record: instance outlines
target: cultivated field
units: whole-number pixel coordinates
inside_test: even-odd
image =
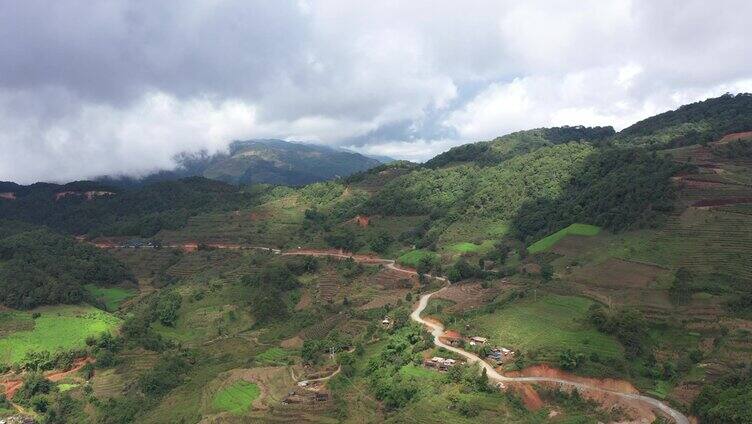
[[[0,313],[0,327],[10,327],[17,326],[20,320],[25,327],[31,318],[31,313],[40,313],[38,317],[33,320],[33,327],[9,332],[0,339],[0,359],[6,363],[12,363],[20,361],[27,352],[45,350],[49,351],[64,350],[84,347],[86,338],[90,336],[97,336],[105,332],[114,332],[120,323],[120,319],[106,312],[90,306],[79,306],[68,305],[37,308],[31,312],[7,311]]]

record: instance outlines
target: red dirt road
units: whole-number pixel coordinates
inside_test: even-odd
[[[86,357],[82,358],[79,358],[75,360],[71,369],[64,371],[51,371],[44,374],[45,377],[49,380],[55,382],[59,381],[78,371],[89,363],[93,363],[94,359],[90,357]],[[13,380],[9,380],[1,383],[5,388],[5,394],[8,399],[12,399],[15,394],[22,385],[23,383],[23,379],[15,379]]]

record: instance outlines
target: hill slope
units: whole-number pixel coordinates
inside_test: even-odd
[[[105,177],[100,180],[119,185],[143,184],[156,181],[171,180],[192,176],[200,176],[234,184],[263,183],[296,186],[347,176],[380,165],[381,161],[356,153],[324,146],[269,139],[260,140],[235,141],[230,145],[228,153],[218,153],[210,156],[205,153],[184,153],[177,158],[178,168],[168,171],[161,171],[138,180],[127,178],[117,178]]]

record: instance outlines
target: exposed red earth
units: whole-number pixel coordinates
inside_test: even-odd
[[[16,200],[16,197],[14,192],[0,192],[0,199],[11,200]]]
[[[68,370],[60,371],[61,370],[54,371],[50,371],[44,374],[45,378],[51,381],[56,382],[61,380],[82,369],[86,364],[94,362],[94,358],[89,357],[75,359],[72,367]],[[5,395],[7,399],[12,399],[16,392],[19,390],[23,383],[23,379],[12,379],[0,383],[5,387]]]

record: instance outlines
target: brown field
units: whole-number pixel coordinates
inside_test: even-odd
[[[480,307],[490,302],[501,292],[501,288],[496,284],[484,289],[480,282],[468,282],[470,283],[457,284],[449,286],[442,292],[436,295],[435,298],[448,300],[455,303],[446,310],[453,313],[460,312]]]
[[[557,254],[565,256],[577,256],[589,251],[603,244],[605,237],[601,235],[595,236],[588,236],[568,235],[559,241],[551,248],[551,252]]]
[[[374,298],[363,305],[358,308],[364,310],[378,308],[382,307],[386,305],[395,305],[399,300],[404,300],[407,294],[411,290],[405,289],[397,289],[395,290],[386,290],[381,292],[377,294]]]
[[[648,288],[660,277],[666,275],[669,271],[660,267],[642,263],[611,258],[597,265],[587,265],[577,269],[572,272],[572,278],[576,281],[586,283],[594,286],[618,288]]]

